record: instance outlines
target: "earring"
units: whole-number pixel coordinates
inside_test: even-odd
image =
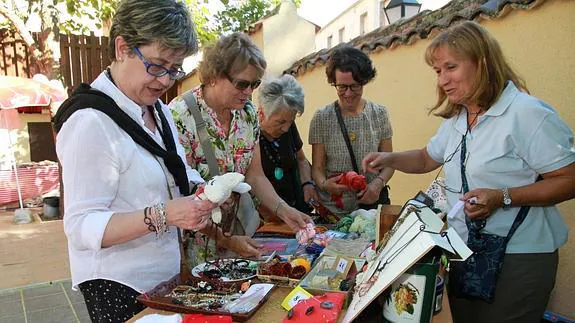
[[[119,57],[118,60],[119,62],[123,62],[124,61],[124,57],[122,56],[123,57]]]

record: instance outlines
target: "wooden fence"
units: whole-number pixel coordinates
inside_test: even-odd
[[[0,64],[0,75],[25,77],[30,78],[35,74],[31,62],[31,51],[27,48],[26,44],[19,35],[12,30],[8,29],[0,29],[0,53],[1,57]],[[33,37],[36,41],[38,38],[38,33],[32,33]]]
[[[89,36],[83,35],[70,35],[60,34],[60,71],[69,93],[82,83],[91,83],[110,62],[108,50],[108,37],[97,37],[92,32]]]
[[[60,73],[64,84],[69,94],[82,83],[90,83],[110,64],[109,53],[109,37],[98,37],[92,33],[89,35],[71,35],[59,34],[60,60]],[[18,34],[11,30],[5,29],[0,29],[0,53],[1,57],[0,64],[0,75],[6,75],[30,78],[37,73],[31,61],[32,52],[27,48],[25,43]],[[164,103],[170,102],[177,94],[177,85],[175,85],[161,98]],[[34,40],[38,41],[39,37],[39,33],[33,33]]]

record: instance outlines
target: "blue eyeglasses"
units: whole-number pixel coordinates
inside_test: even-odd
[[[145,58],[137,47],[133,49],[146,68],[147,73],[153,76],[157,77],[161,77],[169,73],[169,78],[172,80],[178,80],[184,77],[186,74],[184,70],[181,67],[177,69],[168,69],[161,65],[151,63]]]

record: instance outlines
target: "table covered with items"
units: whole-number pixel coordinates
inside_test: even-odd
[[[446,269],[449,259],[466,259],[470,253],[461,238],[451,229],[447,229],[443,221],[445,214],[426,204],[423,196],[419,195],[402,206],[381,206],[376,210],[359,210],[331,225],[316,224],[290,238],[274,236],[262,236],[255,238],[264,246],[265,254],[261,259],[215,258],[184,270],[172,279],[137,297],[147,308],[129,322],[292,322],[349,322],[362,320],[384,322],[452,322],[445,290]]]

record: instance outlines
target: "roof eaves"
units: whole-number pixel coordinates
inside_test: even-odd
[[[378,51],[384,48],[389,49],[402,45],[412,44],[419,39],[425,39],[445,29],[459,21],[476,20],[480,18],[495,19],[503,16],[513,9],[527,10],[539,5],[547,0],[454,0],[437,10],[433,11],[426,10],[408,19],[403,19],[391,25],[379,28],[367,34],[357,37],[346,43],[339,44],[335,47],[349,45],[359,48],[366,52]],[[321,50],[308,55],[292,64],[284,73],[296,75],[307,70],[308,66],[313,67],[320,63],[325,64],[333,48]],[[300,69],[301,65],[306,68]]]

